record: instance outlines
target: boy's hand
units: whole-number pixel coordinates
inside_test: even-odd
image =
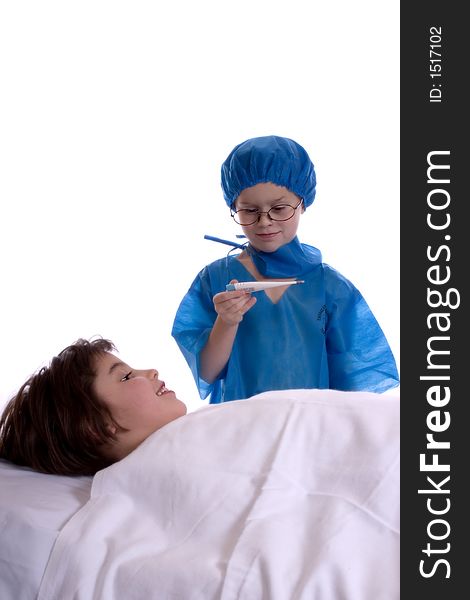
[[[242,320],[244,315],[256,302],[256,298],[251,295],[251,293],[244,290],[227,291],[219,293],[213,296],[214,307],[220,319],[229,325],[238,325]],[[237,279],[232,279],[229,283],[236,283]]]

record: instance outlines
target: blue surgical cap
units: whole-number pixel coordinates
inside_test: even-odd
[[[249,139],[235,147],[224,162],[221,169],[221,182],[224,198],[228,206],[232,207],[235,200],[244,189],[260,183],[270,182],[276,185],[285,187],[303,199],[305,208],[312,204],[315,197],[316,178],[313,164],[304,148],[291,139],[277,136],[264,136]]]

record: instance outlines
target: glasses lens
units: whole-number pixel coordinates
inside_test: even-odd
[[[262,214],[267,214],[270,220],[277,221],[286,221],[293,217],[296,209],[300,204],[300,203],[295,207],[288,205],[276,205],[266,212],[260,211],[257,209],[241,209],[237,211],[233,211],[231,215],[235,222],[241,225],[245,226],[253,224],[257,222]]]
[[[294,214],[295,208],[289,205],[278,205],[273,207],[268,211],[268,215],[272,220],[277,221],[282,221],[290,219]]]
[[[241,225],[250,225],[258,221],[259,215],[259,211],[255,210],[247,209],[242,209],[231,214],[235,221],[235,222]]]

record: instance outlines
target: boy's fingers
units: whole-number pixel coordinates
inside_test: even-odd
[[[245,290],[236,290],[232,291],[220,292],[213,297],[214,303],[220,303],[230,301],[236,299],[243,298],[247,296],[251,295],[251,293]]]

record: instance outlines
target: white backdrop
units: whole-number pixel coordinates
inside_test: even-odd
[[[252,136],[275,134],[294,138],[308,150],[317,172],[317,198],[301,219],[299,238],[321,249],[325,260],[353,281],[371,305],[399,360],[399,2],[369,0],[326,2],[307,0],[185,0],[166,2],[136,0],[10,1],[0,3],[0,185],[1,217],[0,408],[25,378],[76,338],[100,334],[114,341],[124,359],[136,368],[156,367],[167,384],[193,409],[201,404],[189,370],[170,333],[176,307],[200,268],[226,253],[229,248],[203,239],[204,233],[234,239],[238,230],[230,218],[220,190],[220,165],[234,145]]]

